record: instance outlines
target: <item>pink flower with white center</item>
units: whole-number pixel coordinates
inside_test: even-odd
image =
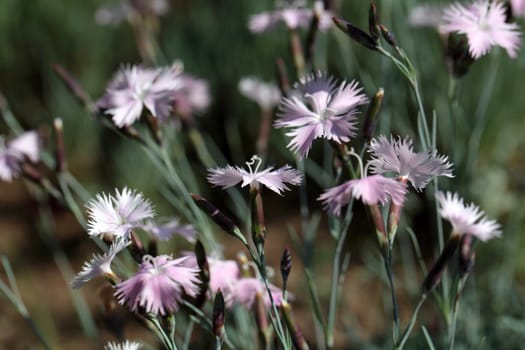
[[[224,294],[230,293],[233,287],[240,277],[240,270],[237,262],[232,260],[221,260],[213,258],[208,258],[209,267],[210,271],[210,279],[209,286],[212,293],[216,293],[219,288]]]
[[[134,342],[127,340],[122,343],[109,342],[104,346],[104,350],[138,350],[142,348],[142,344],[138,343],[139,342]]]
[[[209,107],[211,100],[208,83],[207,80],[196,78],[188,74],[181,74],[179,77],[180,85],[176,90],[173,97],[174,110],[180,114],[187,116],[204,112]]]
[[[520,45],[520,37],[519,26],[514,23],[506,23],[505,4],[500,1],[477,0],[466,7],[458,3],[454,3],[444,10],[443,23],[439,29],[446,33],[456,32],[467,36],[469,52],[474,59],[477,59],[488,53],[493,46],[498,46],[503,47],[511,58],[516,58],[518,49]]]
[[[145,199],[142,193],[138,193],[125,187],[120,193],[117,188],[115,196],[104,194],[97,194],[96,198],[89,201],[86,205],[89,217],[88,226],[88,234],[92,236],[98,236],[106,234],[110,234],[120,238],[124,237],[128,239],[129,230],[137,227],[141,227],[144,219],[151,218],[155,215],[150,201]]]
[[[262,81],[255,77],[245,77],[240,80],[239,85],[239,91],[246,97],[250,99],[258,104],[262,110],[271,111],[280,101],[281,97],[281,93],[275,84],[267,83]]]
[[[483,241],[488,240],[492,238],[501,236],[501,226],[494,220],[487,220],[485,213],[472,203],[465,205],[463,199],[459,197],[457,193],[445,192],[447,193],[439,192],[436,195],[439,205],[439,212],[442,217],[450,222],[453,228],[453,232],[457,234],[469,234],[474,236]]]
[[[249,309],[253,307],[257,293],[259,292],[264,298],[266,307],[271,307],[271,302],[264,284],[265,283],[257,278],[241,278],[235,283],[229,291],[223,291],[226,305],[231,308],[234,304],[240,304]],[[280,306],[283,299],[283,294],[281,289],[275,286],[270,284],[269,288],[272,294],[272,298],[275,305]]]
[[[287,135],[293,138],[287,146],[302,158],[307,156],[314,139],[323,138],[340,143],[347,143],[355,134],[355,130],[357,107],[366,103],[367,99],[356,81],[338,84],[331,78],[319,72],[309,76],[296,85],[296,89],[299,96],[293,96],[289,98],[283,98],[280,106],[278,117],[274,124],[275,128],[291,128]]]
[[[510,0],[510,4],[513,16],[518,17],[525,17],[525,0]]]
[[[408,180],[416,190],[421,191],[429,182],[435,176],[440,176],[453,177],[451,169],[452,165],[446,156],[438,155],[436,151],[427,151],[415,153],[413,150],[412,140],[408,138],[403,139],[399,138],[397,140],[392,137],[388,140],[385,136],[381,135],[371,141],[369,150],[371,153],[372,158],[369,162],[372,172],[376,174],[383,174],[387,172],[394,172],[404,181]]]
[[[314,13],[313,9],[303,8],[292,8],[284,8],[269,12],[264,12],[251,16],[248,23],[249,30],[253,33],[262,33],[274,28],[280,23],[284,23],[287,28],[294,30],[298,28],[308,28],[312,20]],[[328,30],[332,24],[332,14],[327,11],[320,11],[319,29],[323,31]]]
[[[146,255],[136,274],[128,279],[116,285],[116,290],[115,294],[120,304],[126,304],[132,312],[137,312],[143,310],[150,313],[164,315],[177,311],[184,295],[185,294],[195,298],[199,290],[198,268],[189,266],[187,257],[176,259],[172,259],[170,256],[162,255],[154,257]]]
[[[141,229],[145,231],[152,237],[161,241],[166,241],[175,235],[179,235],[186,239],[189,243],[195,243],[196,237],[196,231],[193,225],[189,224],[184,225],[180,223],[180,219],[173,217],[175,218],[166,218],[157,222],[152,220],[148,220],[145,224],[141,226]]]
[[[327,189],[318,199],[323,202],[324,206],[333,214],[339,216],[341,212],[342,207],[348,204],[351,198],[360,199],[365,205],[373,205],[380,204],[385,205],[391,201],[397,205],[402,205],[406,192],[406,186],[395,180],[380,175],[364,176],[363,178],[350,180],[338,186]]]
[[[30,161],[34,163],[39,161],[40,144],[38,134],[34,131],[28,131],[7,142],[0,135],[0,179],[10,182],[13,178],[18,176],[21,171],[21,166],[26,158]]]
[[[152,69],[135,66],[122,68],[108,85],[106,94],[96,104],[107,114],[111,115],[113,121],[117,127],[125,127],[131,125],[140,118],[144,108],[148,110],[153,116],[163,121],[170,115],[174,98],[174,94],[181,85],[179,77],[181,69],[177,66],[173,66],[169,68]]]
[[[300,172],[286,165],[273,171],[273,167],[269,167],[261,171],[258,170],[263,160],[259,157],[254,155],[248,163],[246,161],[249,171],[236,166],[234,167],[229,165],[223,168],[209,169],[207,179],[211,184],[222,187],[223,189],[235,186],[240,182],[242,187],[249,186],[257,186],[261,184],[280,195],[284,191],[289,189],[285,184],[298,185],[302,182],[302,176]]]
[[[81,287],[93,278],[106,275],[113,276],[114,274],[111,268],[111,264],[116,255],[130,244],[132,242],[128,240],[116,240],[110,247],[108,252],[104,255],[94,254],[92,259],[88,262],[85,262],[81,271],[75,277],[71,283],[72,288],[77,289]]]

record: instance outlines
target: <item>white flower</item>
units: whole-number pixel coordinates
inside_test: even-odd
[[[445,192],[438,192],[436,196],[440,207],[439,211],[441,216],[452,224],[454,233],[461,234],[469,234],[474,236],[483,241],[496,237],[501,236],[501,226],[494,220],[489,220],[485,217],[485,213],[472,203],[465,205],[463,199],[459,197],[457,193]]]
[[[266,110],[270,110],[276,106],[279,102],[281,98],[281,94],[279,90],[275,84],[266,83],[254,77],[244,77],[239,82],[239,91],[245,96],[250,99],[254,101],[259,105],[261,109]]]
[[[111,267],[111,263],[115,256],[132,242],[130,240],[116,240],[110,247],[108,252],[104,255],[94,254],[92,259],[88,262],[85,262],[82,268],[82,271],[78,273],[71,283],[72,288],[76,289],[81,287],[90,280],[96,277],[107,274],[109,275],[113,274]]]
[[[87,208],[89,217],[88,226],[88,234],[92,236],[99,236],[107,233],[112,234],[119,238],[123,237],[127,237],[129,230],[141,226],[143,220],[154,216],[153,208],[150,202],[144,198],[142,193],[137,193],[125,187],[122,192],[116,191],[116,196],[108,195],[104,193],[97,194],[96,198],[87,203]]]
[[[34,131],[24,133],[8,142],[6,142],[0,135],[0,179],[6,181],[10,181],[15,177],[19,175],[21,170],[21,165],[26,157],[32,162],[38,162],[39,158],[40,147],[38,134]]]
[[[138,350],[142,348],[142,344],[141,344],[137,342],[132,342],[128,340],[124,341],[126,342],[121,343],[109,342],[104,346],[104,350]]]
[[[287,165],[273,171],[273,167],[269,167],[261,171],[258,171],[262,161],[259,156],[253,156],[250,162],[246,163],[249,169],[249,172],[239,167],[234,167],[229,165],[223,168],[208,169],[208,181],[217,186],[221,186],[223,189],[235,186],[240,182],[242,187],[249,186],[256,186],[260,183],[278,194],[285,190],[289,189],[285,184],[299,185],[303,179],[301,173]],[[254,164],[256,169],[251,169]]]

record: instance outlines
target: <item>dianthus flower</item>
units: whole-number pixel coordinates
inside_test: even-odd
[[[456,2],[452,4],[444,10],[443,23],[439,29],[446,33],[456,32],[467,36],[469,52],[474,59],[478,59],[488,53],[493,46],[499,46],[505,49],[508,55],[512,58],[516,58],[518,49],[520,44],[520,37],[519,26],[514,23],[506,23],[505,4],[501,1],[478,0],[466,6]]]
[[[177,235],[181,236],[191,243],[195,243],[196,237],[196,232],[194,227],[190,224],[185,225],[180,223],[180,219],[175,217],[171,218],[166,218],[160,222],[156,222],[152,220],[148,220],[140,228],[148,233],[152,237],[161,241],[165,241],[169,240],[172,236]]]
[[[485,213],[472,203],[465,205],[463,199],[459,197],[457,193],[445,192],[438,192],[436,198],[439,204],[439,212],[442,218],[447,220],[451,223],[454,234],[470,234],[483,241],[488,240],[492,238],[501,236],[501,226],[494,220],[490,220],[486,218]]]
[[[138,350],[142,348],[142,344],[138,343],[139,342],[134,342],[127,340],[122,343],[109,342],[104,346],[104,350]]]
[[[184,294],[195,297],[199,290],[198,286],[199,282],[198,278],[199,270],[188,263],[188,257],[174,259],[166,255],[162,255],[154,257],[146,255],[143,259],[138,272],[133,276],[116,285],[116,290],[115,294],[120,304],[126,304],[131,311],[136,312],[142,309],[147,312],[164,315],[177,311],[182,300]]]
[[[284,23],[288,29],[307,28],[309,27],[315,12],[311,9],[305,8],[289,7],[268,12],[264,12],[251,16],[248,23],[249,30],[254,33],[261,33],[274,28],[280,23]],[[323,31],[329,29],[332,23],[332,14],[327,11],[320,12],[319,29]]]
[[[319,72],[308,77],[295,86],[299,96],[293,96],[289,98],[283,98],[279,108],[278,118],[273,125],[277,128],[291,128],[287,135],[293,138],[287,146],[302,158],[307,156],[314,139],[323,138],[340,143],[348,142],[355,134],[355,130],[357,107],[367,102],[366,96],[361,93],[361,89],[356,81],[338,84],[331,78]]]
[[[130,229],[141,227],[143,220],[154,216],[153,208],[150,202],[144,198],[142,193],[137,193],[125,187],[122,191],[116,190],[116,196],[108,195],[104,193],[97,194],[96,198],[89,201],[86,205],[89,217],[88,226],[88,234],[92,236],[97,236],[107,234],[112,234],[118,238],[127,237]]]
[[[421,191],[429,182],[435,176],[442,176],[453,177],[451,166],[446,156],[438,155],[436,151],[427,151],[415,153],[413,150],[412,140],[408,138],[395,140],[392,136],[389,141],[385,136],[381,135],[371,141],[370,150],[372,158],[369,162],[372,172],[376,174],[383,174],[387,172],[395,172],[404,182],[409,181],[416,190]]]
[[[232,260],[221,260],[213,258],[208,258],[210,273],[210,277],[209,286],[212,293],[216,293],[219,288],[224,294],[230,293],[233,287],[240,277],[240,270],[237,262]]]
[[[236,304],[240,304],[249,309],[253,307],[257,293],[259,293],[263,296],[266,307],[271,307],[271,302],[264,284],[259,278],[241,278],[235,282],[229,291],[223,291],[225,301],[227,306],[231,307]],[[271,292],[273,301],[276,306],[281,305],[283,294],[281,289],[275,286],[270,284],[269,288]]]
[[[261,109],[266,110],[270,110],[274,108],[279,102],[281,98],[281,94],[279,90],[275,84],[266,83],[254,77],[244,77],[239,82],[239,91],[246,97],[257,103]]]
[[[175,66],[168,68],[163,68],[155,69],[132,66],[123,68],[116,75],[108,85],[106,94],[96,104],[107,114],[111,115],[113,121],[117,127],[125,127],[131,125],[140,118],[144,107],[155,117],[161,120],[165,120],[171,112],[174,99],[174,94],[181,85],[179,77],[180,71],[179,67]]]
[[[111,268],[111,264],[116,255],[131,243],[129,240],[116,240],[110,247],[108,252],[102,255],[98,254],[94,254],[92,259],[88,262],[85,262],[82,267],[82,271],[77,274],[71,283],[72,288],[76,289],[81,287],[90,280],[96,277],[106,275],[113,275],[113,272]]]
[[[242,187],[249,186],[258,186],[258,184],[262,184],[271,190],[279,194],[289,189],[285,184],[299,185],[302,180],[302,176],[300,172],[286,165],[274,171],[272,166],[260,171],[259,170],[262,160],[259,156],[253,156],[251,160],[245,164],[247,164],[249,171],[236,166],[234,167],[229,165],[223,168],[209,169],[207,178],[210,183],[217,186],[221,186],[223,189],[235,186],[240,182]],[[254,170],[252,167],[255,165]]]
[[[38,134],[34,131],[26,132],[15,138],[7,142],[0,135],[0,179],[6,181],[10,181],[19,175],[21,170],[21,165],[26,157],[32,162],[38,162],[40,149]]]
[[[518,17],[525,17],[525,0],[510,0],[510,5],[512,12],[513,16]]]
[[[189,74],[183,73],[178,78],[180,86],[176,88],[173,97],[174,110],[178,113],[184,116],[188,116],[197,113],[202,113],[209,107],[211,100],[208,83],[206,80],[197,78]]]

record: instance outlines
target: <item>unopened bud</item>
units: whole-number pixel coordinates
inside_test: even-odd
[[[201,308],[205,303],[209,286],[210,276],[209,266],[206,254],[204,247],[200,241],[198,240],[195,245],[194,249],[197,262],[199,269],[199,279],[200,281],[199,286],[199,290],[194,300],[194,304],[197,308]]]
[[[370,3],[369,12],[369,32],[371,36],[376,43],[378,43],[380,36],[380,32],[379,21],[377,15],[377,9],[375,4],[373,1]]]
[[[260,257],[264,254],[264,247],[266,232],[263,204],[259,189],[255,187],[252,187],[250,193],[250,203],[252,234],[252,238]]]
[[[224,331],[225,317],[225,306],[222,291],[218,289],[214,300],[212,322],[213,328],[213,332],[217,339],[221,344],[224,340],[225,330]]]
[[[130,230],[130,234],[132,245],[131,243],[130,249],[130,253],[131,255],[137,263],[142,263],[143,258],[146,253],[143,242],[141,240],[134,231]]]
[[[367,48],[373,50],[377,50],[377,44],[373,37],[368,34],[359,28],[350,23],[338,18],[334,17],[332,19],[338,28],[347,34],[355,41]]]
[[[290,87],[289,81],[286,69],[286,67],[282,58],[278,57],[276,60],[276,71],[278,86],[281,92],[282,96],[287,96],[289,91]]]
[[[283,290],[286,290],[287,283],[288,279],[292,266],[292,260],[290,252],[288,248],[285,248],[285,249],[282,255],[280,263],[280,267],[283,283]]]
[[[55,168],[57,172],[62,172],[67,168],[65,156],[65,152],[63,132],[63,123],[61,118],[55,118],[53,125],[55,144],[54,157],[55,155]]]
[[[365,141],[369,141],[373,138],[378,122],[378,118],[384,96],[384,89],[380,88],[373,97],[369,104],[365,119],[363,130],[363,136]]]
[[[280,306],[282,312],[289,332],[291,336],[292,341],[296,349],[305,350],[309,349],[308,343],[307,343],[299,326],[295,320],[292,313],[291,305],[287,301],[283,300]]]
[[[245,238],[238,227],[231,219],[224,214],[210,202],[206,199],[200,196],[195,194],[191,194],[192,198],[200,209],[204,211],[220,228],[227,233],[241,240],[244,245],[247,245],[247,242]]]
[[[397,42],[394,35],[388,28],[381,24],[380,27],[381,32],[382,36],[386,42],[392,46],[392,47],[396,48],[398,47]]]

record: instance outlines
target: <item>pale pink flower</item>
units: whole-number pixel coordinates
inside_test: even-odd
[[[71,283],[72,288],[76,289],[81,287],[90,280],[96,277],[106,275],[113,275],[111,264],[116,255],[130,244],[132,242],[128,240],[116,240],[110,247],[108,252],[102,255],[98,254],[94,254],[92,259],[88,262],[85,262],[80,272],[74,278]]]
[[[381,175],[373,175],[347,181],[340,185],[328,189],[318,198],[330,212],[336,215],[340,215],[342,207],[348,204],[351,198],[360,199],[365,205],[373,205],[380,204],[385,205],[391,201],[397,205],[402,205],[406,192],[406,187],[401,183],[393,179],[387,178]]]
[[[38,134],[34,131],[28,131],[7,142],[0,135],[0,179],[10,182],[13,178],[19,176],[21,169],[21,165],[26,158],[30,161],[34,163],[39,161],[40,144]]]
[[[104,350],[139,350],[142,348],[142,344],[138,343],[139,342],[134,342],[127,340],[125,340],[125,341],[121,343],[109,342],[104,346]]]
[[[280,107],[278,117],[274,124],[275,128],[291,128],[287,135],[293,138],[287,146],[302,158],[307,156],[314,139],[323,138],[340,143],[348,142],[355,134],[357,106],[367,103],[367,99],[356,81],[338,84],[331,78],[319,72],[311,75],[295,86],[299,96],[293,96],[289,98],[283,98]]]
[[[266,307],[271,307],[271,302],[264,284],[264,282],[257,278],[241,278],[235,282],[229,291],[223,291],[225,302],[228,307],[231,307],[236,304],[240,304],[249,309],[253,307],[257,293],[259,293],[263,296]],[[281,289],[271,284],[269,286],[274,304],[277,306],[281,305],[283,298],[283,294]]]
[[[186,116],[195,114],[196,113],[203,113],[209,106],[211,102],[211,98],[209,90],[209,86],[206,80],[197,78],[183,72],[178,78],[180,85],[175,91],[173,97],[174,110],[179,113]]]
[[[514,23],[506,23],[505,4],[501,1],[477,0],[467,6],[457,3],[452,4],[444,10],[443,23],[439,29],[446,33],[456,32],[467,36],[469,52],[474,59],[477,59],[488,53],[493,46],[498,46],[503,47],[511,58],[516,58],[518,49],[520,45],[520,37],[519,26]]]
[[[408,18],[408,22],[411,26],[416,27],[425,27],[438,28],[443,22],[442,18],[443,14],[443,10],[441,7],[428,5],[429,4],[423,4],[411,8],[409,14]]]
[[[372,172],[376,174],[383,174],[387,172],[394,172],[398,176],[411,182],[414,188],[418,190],[422,190],[434,176],[440,176],[453,177],[452,170],[452,165],[446,156],[438,155],[436,151],[427,151],[415,153],[413,150],[412,140],[408,138],[402,139],[400,137],[396,140],[391,136],[389,141],[385,136],[382,135],[372,140],[369,148],[372,158],[369,162]]]
[[[510,0],[510,4],[513,16],[518,17],[525,17],[525,0]]]
[[[116,75],[108,85],[106,94],[97,102],[98,107],[111,116],[113,121],[117,127],[121,127],[130,126],[141,117],[143,109],[146,108],[152,115],[160,120],[165,120],[171,113],[175,93],[181,86],[181,80],[179,79],[180,67],[175,65],[168,68],[160,68],[156,69],[134,66],[122,68]]]
[[[314,13],[313,9],[303,8],[291,8],[278,9],[270,12],[263,12],[259,14],[253,15],[249,18],[248,27],[251,32],[256,33],[261,33],[274,28],[280,23],[284,23],[288,29],[307,28],[310,26]],[[322,11],[320,16],[319,25],[319,29],[324,31],[329,29],[332,24],[332,14],[327,11]]]
[[[177,259],[173,259],[169,256],[165,255],[154,257],[146,255],[136,274],[128,279],[116,285],[116,290],[115,294],[120,304],[126,304],[132,312],[137,312],[141,310],[155,314],[165,315],[177,311],[184,295],[185,294],[195,298],[199,289],[198,268],[188,266],[186,257]]]
[[[193,225],[187,224],[185,225],[180,223],[180,219],[174,217],[172,218],[165,218],[157,221],[149,220],[140,227],[152,237],[161,241],[166,241],[175,235],[179,235],[186,239],[189,243],[195,243],[196,237],[196,231]]]
[[[281,98],[281,94],[279,90],[275,84],[269,83],[264,82],[255,77],[244,77],[239,82],[239,91],[246,97],[252,100],[258,104],[262,110],[272,110],[279,102]]]
[[[137,227],[141,227],[145,219],[154,217],[154,213],[150,201],[145,199],[142,193],[138,193],[127,188],[125,188],[120,192],[117,188],[115,196],[104,194],[97,194],[96,198],[89,201],[86,205],[89,217],[88,226],[88,234],[92,236],[97,236],[105,234],[111,234],[119,238],[127,238],[130,230]]]
[[[223,189],[235,186],[240,182],[242,187],[249,186],[257,186],[261,184],[280,195],[284,191],[289,189],[286,184],[299,185],[302,180],[302,176],[300,172],[292,168],[288,164],[274,171],[272,166],[260,171],[259,170],[262,160],[257,156],[253,156],[250,162],[246,162],[249,171],[236,166],[234,167],[229,165],[223,168],[209,169],[207,179],[211,184],[222,187]]]
[[[240,277],[240,270],[237,262],[232,260],[221,260],[213,258],[208,257],[208,260],[210,272],[210,277],[209,286],[212,293],[216,293],[219,288],[224,294],[230,293],[233,287]]]
[[[453,228],[453,232],[459,234],[469,234],[474,236],[483,241],[496,237],[501,236],[501,226],[494,220],[487,220],[485,213],[472,203],[465,205],[463,199],[459,197],[457,193],[445,192],[438,192],[436,198],[439,204],[439,212],[442,217],[450,222]]]

